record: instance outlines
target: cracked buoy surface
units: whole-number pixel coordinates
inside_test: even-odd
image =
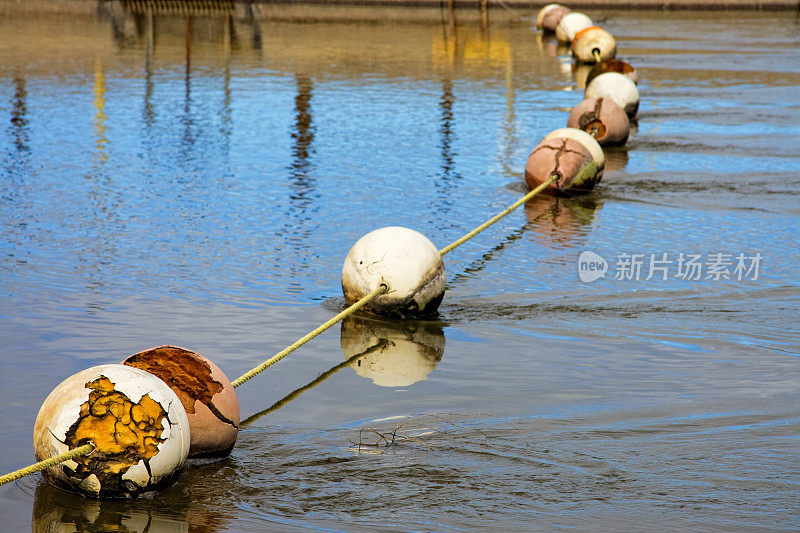
[[[593,137],[583,130],[571,127],[560,128],[551,132],[545,136],[545,140],[553,138],[566,137],[574,140],[580,143],[591,155],[594,163],[597,169],[597,179],[601,179],[605,166],[605,155],[600,145]]]
[[[578,32],[586,28],[593,26],[593,23],[589,17],[582,13],[572,12],[563,16],[555,29],[557,40],[570,43]]]
[[[426,379],[428,374],[434,369],[444,353],[445,339],[441,325],[408,321],[391,321],[351,315],[342,322],[340,342],[346,361],[355,358],[349,365],[358,375],[372,380],[375,385],[386,387],[405,387]]]
[[[558,179],[548,186],[546,190],[552,193],[564,195],[586,194],[592,190],[601,177],[591,154],[580,142],[568,137],[552,137],[544,140],[535,147],[527,159],[525,170],[525,179],[529,187],[534,188],[547,181],[554,174]]]
[[[595,64],[588,73],[583,84],[588,85],[595,78],[600,75],[609,72],[616,72],[627,76],[636,84],[638,84],[639,78],[638,73],[634,67],[629,63],[619,59],[614,58],[612,59],[607,59]]]
[[[608,32],[596,26],[591,26],[576,33],[571,44],[571,49],[574,56],[580,61],[586,63],[595,63],[599,61],[610,59],[615,57],[616,53],[616,43],[614,37]]]
[[[178,397],[162,380],[143,370],[118,364],[92,367],[67,378],[52,391],[40,409],[34,426],[34,451],[38,462],[91,442],[96,448],[91,453],[62,463],[43,471],[44,478],[54,486],[96,498],[132,498],[162,490],[175,480],[186,463],[190,440],[188,419]]]
[[[191,438],[190,442],[189,457],[192,463],[209,462],[227,457],[234,445],[237,437],[240,418],[239,404],[235,390],[225,374],[211,361],[198,353],[175,346],[160,346],[133,355],[124,360],[125,365],[138,368],[154,374],[165,382],[179,398],[187,414]]]
[[[584,95],[585,99],[594,98],[609,98],[619,105],[626,113],[630,117],[635,116],[638,110],[639,104],[639,93],[635,84],[628,76],[615,72],[607,72],[595,77],[587,86]]]
[[[609,98],[591,98],[583,101],[573,108],[568,118],[567,124],[568,128],[576,128],[586,132],[590,135],[601,145],[622,145],[627,141],[630,131],[629,119],[625,111]]]
[[[414,230],[402,227],[385,227],[373,231],[359,239],[350,250],[344,262],[342,273],[342,289],[347,303],[352,304],[379,287],[382,282],[388,284],[388,291],[374,299],[366,308],[377,314],[391,317],[420,316],[434,313],[442,300],[445,288],[445,268],[437,249],[429,239]]]
[[[560,4],[548,4],[541,9],[537,15],[537,27],[546,31],[555,32],[557,26],[563,16],[571,12],[569,8]]]

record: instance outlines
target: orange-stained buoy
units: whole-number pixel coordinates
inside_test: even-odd
[[[608,72],[600,75],[593,79],[587,86],[584,95],[585,99],[594,98],[608,98],[612,100],[616,103],[626,112],[629,117],[635,116],[639,106],[639,93],[637,87],[629,77],[615,72]]]
[[[37,416],[34,429],[34,451],[38,462],[92,442],[95,448],[91,453],[53,466],[43,471],[44,478],[54,486],[95,498],[134,498],[162,490],[174,482],[185,465],[189,449],[190,431],[186,413],[176,395],[161,379],[145,371],[118,364],[107,364],[86,369],[62,381],[46,399]]]
[[[177,395],[187,414],[191,436],[189,458],[192,463],[215,461],[228,456],[236,441],[240,417],[239,405],[236,393],[227,377],[215,364],[205,357],[195,352],[175,346],[160,346],[132,355],[125,360],[123,364],[150,372],[165,382]]]
[[[556,28],[563,16],[570,13],[571,11],[568,7],[558,4],[550,4],[543,7],[539,12],[537,16],[537,27],[550,32],[555,32]]]
[[[584,82],[586,87],[595,78],[601,74],[608,72],[616,72],[628,76],[634,84],[638,84],[639,78],[638,73],[632,65],[625,61],[613,58],[614,59],[607,59],[595,64],[588,73]]]
[[[571,49],[574,56],[580,61],[586,63],[594,63],[609,59],[614,58],[616,54],[616,42],[613,36],[608,32],[597,26],[591,26],[576,33],[571,45]]]
[[[556,27],[556,36],[559,41],[570,43],[578,32],[586,28],[593,26],[593,23],[589,17],[582,13],[572,12],[563,16]]]
[[[544,140],[535,147],[527,159],[525,170],[525,179],[529,187],[534,188],[549,180],[552,176],[556,176],[556,181],[547,187],[546,191],[557,194],[566,195],[586,194],[591,191],[600,179],[597,166],[594,161],[591,153],[579,142],[571,138],[563,137],[555,137]]]
[[[576,128],[584,131],[591,135],[601,145],[622,145],[627,141],[630,131],[629,120],[625,111],[609,98],[591,98],[583,101],[572,110],[568,118],[567,127]]]

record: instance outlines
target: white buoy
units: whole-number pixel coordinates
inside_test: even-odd
[[[573,12],[567,14],[562,17],[556,28],[556,36],[559,41],[570,43],[578,32],[586,28],[593,26],[593,23],[589,17],[582,13]]]
[[[546,31],[554,32],[562,17],[571,12],[569,8],[560,4],[548,4],[540,10],[537,16],[537,27]]]
[[[569,195],[586,194],[592,190],[601,177],[591,154],[581,143],[571,138],[562,136],[548,138],[539,143],[530,154],[526,163],[525,172],[526,183],[532,188],[538,187],[555,176],[555,182],[550,183],[546,190],[554,194]]]
[[[405,387],[426,379],[429,373],[434,369],[444,353],[445,339],[441,325],[411,321],[392,321],[351,315],[342,322],[341,333],[341,347],[346,360],[354,359],[348,364],[358,375],[371,380],[376,385],[384,387]]]
[[[174,346],[160,346],[132,355],[125,360],[123,364],[144,370],[155,375],[167,383],[180,399],[188,417],[191,437],[189,455],[192,464],[213,462],[227,457],[234,446],[238,433],[240,413],[237,395],[227,376],[209,359],[193,351]]]
[[[568,127],[555,130],[545,136],[544,140],[555,138],[564,137],[572,139],[580,143],[591,155],[598,172],[598,180],[602,175],[605,165],[605,156],[602,147],[593,137],[583,130],[572,127]]]
[[[586,63],[594,63],[616,57],[616,43],[614,37],[608,32],[596,26],[591,26],[576,33],[571,45],[571,49],[574,56],[580,61]]]
[[[582,102],[572,109],[567,122],[568,128],[577,128],[588,133],[601,145],[622,145],[627,141],[630,131],[629,120],[625,111],[609,98],[590,98]]]
[[[34,451],[38,462],[91,442],[96,448],[88,455],[64,462],[43,471],[45,479],[55,486],[96,498],[133,498],[165,488],[175,480],[184,466],[188,455],[190,440],[188,419],[179,399],[163,381],[150,373],[124,365],[110,364],[89,368],[66,379],[51,392],[40,409],[34,426]]]
[[[635,116],[639,106],[639,93],[635,83],[626,75],[615,72],[606,72],[594,78],[587,86],[584,96],[585,99],[594,98],[608,98],[612,100],[624,110],[630,118]]]
[[[437,249],[429,239],[414,230],[402,227],[385,227],[368,233],[355,243],[345,259],[342,271],[342,288],[347,303],[352,304],[376,289],[383,283],[388,284],[388,292],[375,299],[366,307],[377,314],[388,316],[413,316],[430,314],[436,311],[443,297],[445,288],[445,268]]]

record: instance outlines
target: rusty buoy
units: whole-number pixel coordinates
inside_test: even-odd
[[[160,378],[173,390],[180,400],[187,414],[191,436],[189,458],[192,463],[214,461],[228,456],[236,441],[240,416],[239,406],[236,393],[226,375],[211,361],[198,353],[175,346],[160,346],[132,355],[124,360],[123,364],[150,372]]]
[[[629,120],[625,111],[609,98],[590,98],[583,101],[573,108],[568,118],[567,124],[568,128],[576,128],[584,131],[591,135],[600,145],[622,145],[627,141],[630,131]]]
[[[588,85],[595,78],[601,74],[608,72],[615,72],[626,75],[628,77],[636,84],[638,84],[639,78],[638,72],[636,70],[629,62],[614,58],[612,59],[607,59],[595,64],[588,73],[583,84]]]
[[[548,186],[546,191],[554,194],[565,195],[585,194],[591,191],[601,177],[591,154],[580,142],[568,137],[551,137],[544,140],[537,145],[528,157],[525,168],[525,178],[528,186],[534,188],[544,183],[552,177],[556,176],[556,181]]]

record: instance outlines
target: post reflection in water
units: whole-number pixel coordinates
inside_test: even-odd
[[[204,507],[201,498],[188,494],[185,483],[178,483],[156,498],[133,500],[92,500],[51,486],[41,480],[36,487],[32,516],[32,532],[37,533],[48,533],[56,531],[106,532],[111,531],[123,533],[145,532],[184,533],[188,531],[204,531],[211,532],[226,529],[231,517],[218,512],[211,512]]]

